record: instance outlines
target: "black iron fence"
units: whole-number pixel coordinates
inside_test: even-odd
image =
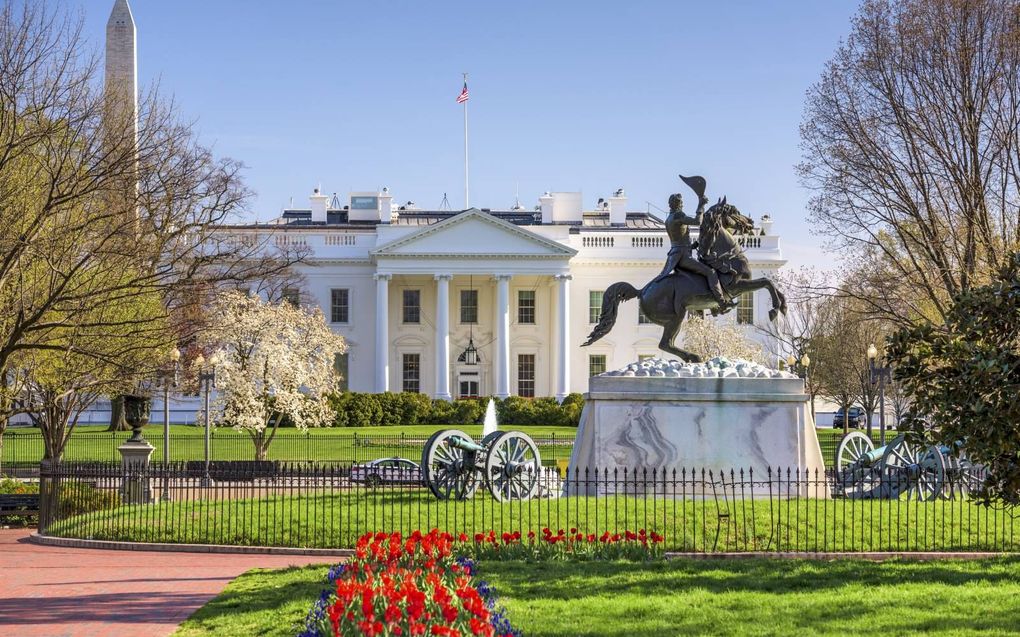
[[[52,536],[150,542],[349,548],[365,532],[438,528],[455,534],[534,532],[540,536],[543,528],[586,534],[654,531],[664,537],[666,550],[692,552],[1018,551],[1020,519],[1006,510],[978,505],[965,495],[971,484],[954,483],[954,476],[947,475],[939,493],[932,500],[921,500],[901,483],[879,478],[846,486],[843,477],[832,472],[679,470],[675,471],[589,469],[570,473],[546,469],[532,499],[501,502],[490,496],[483,482],[468,500],[440,500],[414,479],[368,486],[348,464],[222,462],[206,467],[204,463],[174,463],[130,471],[111,463],[67,463],[42,466],[40,532]]]
[[[429,436],[398,433],[387,434],[342,433],[327,429],[279,430],[270,447],[266,460],[285,462],[328,462],[344,464],[360,463],[387,457],[402,457],[418,461]],[[14,429],[4,433],[2,454],[0,458],[0,474],[23,475],[37,475],[38,465],[44,454],[42,438],[38,431]],[[66,445],[62,460],[69,462],[119,462],[121,458],[118,449],[130,436],[132,432],[75,432]],[[210,459],[214,461],[252,461],[256,460],[255,447],[247,434],[231,429],[212,429],[210,433]],[[195,427],[193,431],[170,431],[169,457],[172,462],[205,460],[205,434],[203,429]],[[574,437],[552,434],[534,438],[541,452],[544,463],[552,467],[558,460],[569,459]],[[155,448],[150,461],[158,464],[164,461],[162,428],[146,429],[146,438]]]

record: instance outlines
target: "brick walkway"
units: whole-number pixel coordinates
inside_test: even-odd
[[[164,636],[173,632],[176,626],[224,588],[233,578],[252,568],[280,568],[292,565],[336,562],[340,558],[328,557],[152,552],[62,548],[38,546],[27,542],[28,529],[0,530],[0,636],[53,637]]]

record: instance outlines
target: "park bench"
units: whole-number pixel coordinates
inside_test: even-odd
[[[39,494],[0,494],[0,518],[9,517],[37,517],[39,514]]]

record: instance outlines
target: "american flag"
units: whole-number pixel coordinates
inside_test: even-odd
[[[467,102],[469,98],[469,93],[466,81],[465,80],[462,91],[457,98],[456,101],[459,104]]]

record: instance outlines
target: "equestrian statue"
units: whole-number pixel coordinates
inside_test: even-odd
[[[744,215],[724,197],[706,211],[705,179],[699,176],[687,177],[679,176],[699,197],[699,205],[693,218],[683,213],[682,197],[679,193],[669,196],[670,212],[665,222],[671,245],[663,271],[639,290],[626,282],[616,282],[604,292],[600,320],[582,346],[590,345],[609,333],[615,323],[619,302],[638,298],[641,311],[651,322],[664,327],[659,348],[688,362],[700,362],[700,356],[676,347],[673,343],[688,312],[701,312],[708,310],[714,315],[728,312],[738,303],[732,300],[744,292],[752,292],[763,288],[769,291],[772,301],[769,318],[774,321],[779,312],[787,313],[785,296],[766,278],[753,278],[749,264],[743,250],[732,233],[747,234],[753,230],[753,221]],[[698,241],[692,244],[688,227],[694,225],[699,227]],[[697,260],[692,254],[695,248],[699,251]]]

